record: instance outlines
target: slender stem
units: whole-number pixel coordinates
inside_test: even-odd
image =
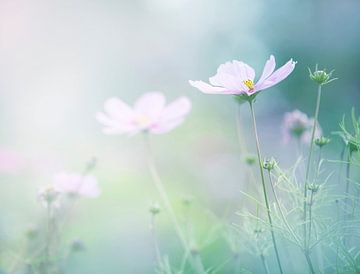
[[[261,255],[260,255],[263,266],[265,270],[266,274],[270,274],[269,268],[265,257],[262,253]]]
[[[237,134],[240,151],[241,154],[246,154],[247,152],[245,141],[243,140],[242,133],[240,117],[241,112],[240,111],[241,109],[239,104],[238,106],[236,116],[236,132]]]
[[[311,238],[312,222],[312,207],[314,200],[314,191],[311,191],[311,193],[309,205],[309,223],[308,240],[308,245],[310,245]],[[320,172],[320,167],[322,152],[321,148],[320,146],[318,157],[317,168],[316,175],[316,179],[318,179]]]
[[[148,156],[148,166],[156,188],[159,193],[164,205],[170,216],[172,222],[174,226],[176,232],[184,249],[185,253],[193,254],[191,253],[188,243],[180,226],[176,216],[165,189],[156,167],[151,147],[150,141],[147,134],[145,134],[145,139],[147,148]],[[199,256],[194,254],[193,259],[193,265],[196,269],[197,273],[204,274],[205,272],[203,265]]]
[[[310,195],[309,210],[309,223],[308,240],[308,244],[310,245],[311,236],[312,222],[312,209],[314,193],[312,190]]]
[[[160,266],[161,262],[161,255],[158,242],[157,239],[156,231],[155,220],[156,219],[155,214],[151,214],[150,227],[151,235],[152,235],[155,252],[155,256],[158,266]]]
[[[310,251],[306,250],[304,252],[309,268],[311,273],[314,274],[315,274],[315,271],[312,263],[311,258],[309,254],[309,252]]]
[[[303,223],[304,243],[304,248],[307,249],[307,197],[307,186],[309,178],[311,162],[314,143],[314,139],[317,126],[319,113],[321,97],[321,85],[318,86],[318,91],[316,107],[315,113],[314,122],[312,130],[310,143],[310,147],[307,164],[305,178],[304,187],[304,191],[303,212],[303,219],[304,225]]]
[[[282,219],[287,228],[294,239],[300,246],[301,244],[299,239],[290,225],[286,219],[285,215],[283,212],[282,208],[281,208],[279,200],[273,184],[273,181],[271,176],[271,172],[270,170],[268,171],[269,179],[271,187],[275,200],[276,204],[278,208]]]
[[[350,180],[350,175],[351,157],[351,153],[349,150],[349,152],[346,165],[346,184],[345,195],[346,199],[345,208],[346,208],[345,213],[345,217],[347,214],[348,206],[349,202],[349,198]]]
[[[265,182],[264,173],[262,165],[262,158],[260,150],[259,138],[258,135],[256,122],[255,113],[253,105],[253,101],[249,101],[251,112],[252,119],[254,132],[256,143],[257,154],[258,158],[258,162],[260,171],[262,186],[264,198],[267,210],[267,212],[270,228],[272,240],[275,252],[278,265],[280,273],[283,273],[282,267],[280,259],[278,250],[275,236],[272,221],[269,204],[266,188]]]
[[[350,176],[351,158],[351,152],[350,150],[347,158],[346,169],[346,181],[345,198],[345,202],[344,217],[344,222],[345,222],[349,219],[350,215],[350,211],[349,207],[350,201],[349,195],[350,185]],[[347,231],[346,227],[345,229],[343,242],[345,246],[349,240],[348,237],[345,236]]]
[[[339,273],[338,269],[339,253],[339,244],[337,244],[336,247],[336,262],[335,260],[336,273]],[[337,199],[336,201],[336,214],[337,218],[336,219],[336,223],[338,223],[340,219],[339,208],[339,203]]]
[[[44,270],[46,274],[50,267],[50,264],[51,249],[52,239],[52,213],[51,215],[52,207],[51,202],[48,202],[47,205],[47,210],[46,219],[47,225],[46,223],[47,228],[46,235],[46,242],[45,253],[45,257]]]

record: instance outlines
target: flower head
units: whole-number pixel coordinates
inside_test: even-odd
[[[309,144],[311,140],[311,130],[314,123],[314,119],[310,119],[306,114],[298,110],[295,110],[291,112],[285,113],[283,120],[282,126],[283,136],[284,143],[288,143],[292,137],[301,141],[301,142]],[[321,129],[318,124],[315,133],[315,137],[318,138],[321,136]]]
[[[149,92],[140,97],[135,103],[133,108],[129,106],[121,100],[117,98],[108,99],[105,103],[105,113],[100,112],[96,114],[96,118],[104,127],[103,132],[106,134],[120,134],[127,133],[131,135],[144,131],[147,131],[151,133],[160,134],[168,132],[182,123],[185,117],[189,112],[191,108],[191,102],[186,97],[182,97],[167,105],[165,105],[165,99],[164,95],[158,92]]]
[[[100,194],[100,190],[98,186],[97,181],[95,177],[91,175],[86,175],[84,176],[79,174],[73,173],[67,173],[63,172],[55,175],[53,180],[53,184],[56,191],[60,193],[68,194],[74,196],[81,196],[91,198],[97,198]]]
[[[228,62],[219,66],[219,67],[215,76],[209,78],[210,84],[200,81],[189,81],[190,84],[205,93],[216,94],[223,94],[244,95],[248,97],[255,95],[259,91],[272,87],[283,80],[294,70],[296,62],[291,59],[284,65],[275,71],[274,72],[276,64],[274,56],[272,54],[265,64],[262,74],[255,84],[255,72],[252,67],[241,61],[236,61]]]

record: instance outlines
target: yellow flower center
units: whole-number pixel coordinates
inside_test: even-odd
[[[252,80],[248,79],[249,80],[244,80],[243,83],[250,89],[248,90],[253,90],[254,88],[254,84]]]
[[[141,115],[137,116],[134,120],[134,121],[138,126],[143,127],[148,125],[151,121],[149,118],[144,115]]]

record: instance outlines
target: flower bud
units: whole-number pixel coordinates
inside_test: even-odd
[[[256,162],[256,157],[253,155],[247,155],[244,157],[244,161],[247,165],[251,166],[255,164]]]
[[[314,144],[321,148],[322,147],[328,144],[328,142],[329,144],[331,140],[328,138],[322,136],[319,138],[315,139],[314,143],[316,143]]]
[[[193,244],[190,245],[190,251],[193,256],[195,256],[199,254],[199,250],[197,246],[193,243]]]
[[[182,205],[186,207],[192,206],[190,205],[192,204],[194,199],[193,198],[192,196],[184,196],[181,200]]]
[[[25,234],[25,235],[28,240],[32,240],[36,238],[37,237],[39,233],[39,229],[35,225],[31,225],[26,229]]]
[[[254,234],[258,235],[259,234],[263,233],[264,231],[264,229],[260,228],[255,228],[254,230]]]
[[[277,164],[275,160],[276,159],[271,158],[269,159],[265,159],[263,163],[263,168],[266,170],[270,171],[274,169],[274,168]]]
[[[307,185],[308,190],[314,193],[318,192],[318,191],[320,187],[320,185],[312,183]]]
[[[154,216],[160,213],[161,210],[160,205],[156,202],[152,204],[149,209],[150,213]]]
[[[52,186],[47,186],[39,190],[38,194],[39,200],[47,206],[48,206],[56,202],[59,195],[59,192],[55,190],[56,189]]]
[[[85,246],[84,242],[78,239],[76,239],[72,241],[70,245],[70,250],[73,252],[81,252],[85,250]]]
[[[325,69],[323,70],[319,70],[317,64],[313,73],[310,69],[309,67],[309,75],[310,79],[314,81],[320,85],[324,85],[329,83],[337,79],[338,78],[331,78],[332,76],[333,71],[327,73]]]

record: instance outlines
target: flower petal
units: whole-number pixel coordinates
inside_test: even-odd
[[[189,80],[190,85],[200,90],[201,92],[211,94],[226,94],[227,92],[226,88],[222,87],[216,87],[206,83],[202,81],[195,81]]]
[[[261,76],[257,83],[261,83],[270,76],[273,72],[275,68],[276,64],[275,59],[273,55],[271,55],[269,59],[266,62],[264,66],[264,68]]]
[[[220,65],[217,71],[217,74],[227,74],[232,76],[236,78],[240,82],[244,81],[245,80],[253,80],[255,76],[255,72],[253,68],[245,63],[240,61],[234,60],[231,62],[227,62],[224,64]]]
[[[133,117],[134,113],[134,111],[125,103],[121,100],[119,99],[114,97],[107,100],[106,101],[104,105],[105,112],[112,118],[116,119],[117,120],[129,120],[130,117]]]
[[[81,196],[91,198],[97,198],[100,194],[101,192],[96,179],[95,177],[91,175],[87,175],[82,178],[82,182],[78,191]]]
[[[161,122],[166,122],[181,118],[183,117],[190,112],[191,108],[191,104],[190,100],[186,97],[181,97],[171,103],[167,106],[165,108],[161,114],[160,121]]]
[[[268,88],[275,85],[283,80],[294,70],[296,62],[294,62],[291,58],[287,63],[278,69],[265,80],[261,83],[257,83],[255,86],[255,90],[258,91]]]
[[[182,116],[181,118],[161,123],[155,126],[150,129],[150,132],[156,134],[161,134],[166,133],[178,126],[182,123],[183,123],[184,119]]]
[[[158,117],[163,110],[163,109],[165,105],[165,98],[163,94],[159,92],[149,92],[147,93],[146,93],[137,100],[134,108],[137,113],[140,113],[151,119],[154,119]]]
[[[242,93],[246,88],[242,81],[238,80],[240,79],[232,75],[224,73],[218,73],[214,76],[209,78],[209,82],[213,85],[216,86],[220,86],[225,88],[227,94],[235,94]]]
[[[237,76],[244,80],[249,80],[253,81],[255,77],[255,72],[253,68],[247,64],[243,62],[234,60],[233,63],[235,72],[236,71]]]

